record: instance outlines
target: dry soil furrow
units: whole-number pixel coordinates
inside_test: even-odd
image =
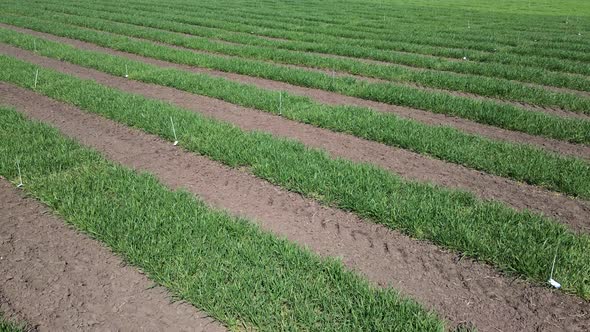
[[[301,87],[271,80],[224,72],[214,70],[181,65],[113,50],[88,43],[25,29],[5,25],[0,23],[0,27],[4,27],[72,45],[81,49],[97,51],[120,56],[164,67],[170,67],[197,73],[202,73],[214,76],[223,77],[235,81],[255,85],[265,89],[286,91],[295,94],[309,97],[321,103],[336,105],[353,105],[371,108],[378,111],[395,114],[402,117],[412,119],[430,125],[443,125],[453,127],[468,133],[479,135],[493,139],[534,145],[561,154],[574,156],[585,159],[590,160],[590,146],[581,145],[504,129],[478,123],[464,119],[430,112],[345,96],[322,90]]]
[[[277,136],[295,139],[309,146],[323,149],[333,155],[354,161],[372,163],[410,179],[426,181],[453,188],[457,188],[470,191],[485,199],[493,199],[505,202],[518,209],[529,209],[538,211],[555,218],[566,224],[575,231],[590,232],[590,202],[561,195],[545,189],[477,171],[455,164],[431,158],[409,151],[362,139],[348,134],[338,133],[293,121],[267,113],[234,105],[215,99],[192,94],[167,87],[144,83],[110,75],[75,65],[43,57],[18,49],[0,45],[0,51],[35,63],[86,79],[91,79],[105,85],[151,98],[167,101],[190,110],[224,121],[232,123],[245,130],[256,130],[269,132]]]
[[[4,179],[0,179],[0,309],[16,314],[40,331],[162,331],[166,330],[185,331],[224,331],[225,327],[187,303],[174,301],[163,287],[154,287],[152,282],[136,269],[125,265],[123,261],[98,242],[74,230],[52,214],[45,206],[31,198],[27,198]]]
[[[373,282],[383,286],[390,285],[435,310],[454,325],[464,322],[473,322],[483,331],[539,330],[544,331],[579,331],[590,328],[589,304],[581,299],[544,287],[532,286],[525,282],[505,277],[489,266],[458,257],[426,242],[416,241],[389,229],[358,218],[353,214],[321,205],[315,201],[284,190],[254,176],[242,169],[232,169],[198,155],[184,151],[156,137],[21,89],[3,86],[1,96],[9,96],[8,101],[28,116],[55,126],[65,134],[103,153],[107,158],[133,168],[151,172],[165,184],[173,188],[181,187],[197,195],[213,206],[227,210],[231,213],[252,219],[265,229],[307,247],[323,256],[340,257],[346,265],[360,272]]]

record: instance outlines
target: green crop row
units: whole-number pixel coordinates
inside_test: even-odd
[[[392,114],[383,113],[364,108],[348,106],[330,106],[313,102],[308,98],[281,93],[281,107],[279,111],[279,92],[262,89],[254,86],[171,68],[165,68],[98,52],[80,50],[73,47],[5,29],[0,29],[0,41],[29,50],[36,50],[41,55],[70,62],[118,76],[128,73],[130,79],[171,87],[192,93],[204,95],[247,107],[251,107],[276,114],[280,111],[284,117],[297,121],[336,131],[348,133],[364,138],[407,149],[498,175],[512,178],[585,198],[590,198],[590,179],[586,175],[590,170],[590,165],[585,161],[561,156],[528,146],[495,141],[464,133],[452,128],[426,125],[415,121],[402,119]]]
[[[343,71],[353,74],[395,81],[406,81],[432,87],[474,93],[484,96],[496,97],[547,106],[555,106],[568,109],[568,105],[563,103],[555,104],[555,98],[544,97],[553,94],[542,88],[532,88],[526,85],[508,81],[506,79],[585,90],[590,89],[590,79],[585,77],[547,71],[540,68],[440,59],[403,53],[361,48],[340,43],[327,45],[296,42],[276,41],[258,38],[248,34],[229,32],[215,28],[205,28],[188,24],[206,22],[210,25],[236,27],[226,22],[208,20],[202,17],[142,12],[136,10],[126,11],[120,6],[113,8],[109,7],[92,5],[79,9],[61,4],[56,7],[45,2],[41,7],[52,12],[65,13],[82,17],[63,16],[57,17],[62,22],[92,28],[104,29],[105,22],[99,19],[160,29],[202,37],[213,38],[240,44],[236,45],[192,38],[169,33],[165,37],[163,32],[125,26],[110,26],[108,31],[128,35],[130,28],[134,30],[133,35],[140,34],[142,38],[160,41],[166,40],[175,41],[178,45],[211,52],[325,69]],[[579,74],[590,74],[590,66],[576,62],[570,62],[560,59],[543,59],[533,64],[541,66],[550,62],[552,67]],[[375,64],[353,59],[339,59],[312,54],[291,51],[310,51],[329,54],[370,58],[418,68],[433,69],[427,70],[408,69],[400,66]],[[523,62],[523,56],[514,56],[517,62]],[[30,13],[29,4],[24,11]],[[570,98],[581,99],[573,94]],[[467,76],[462,74],[486,76]],[[491,80],[498,77],[502,80]]]
[[[268,6],[253,8],[250,12],[243,10],[243,6],[232,4],[224,8],[217,3],[205,4],[201,3],[196,8],[194,4],[182,5],[170,3],[159,3],[153,2],[142,2],[137,5],[162,11],[174,10],[188,13],[208,16],[224,15],[229,22],[246,24],[252,27],[261,27],[272,30],[294,31],[354,40],[365,40],[389,42],[405,42],[417,45],[426,45],[438,47],[450,47],[488,51],[500,45],[494,43],[473,41],[467,38],[452,38],[458,34],[467,37],[478,33],[478,26],[488,24],[489,16],[482,18],[486,22],[473,21],[473,30],[468,22],[474,19],[461,15],[456,15],[452,18],[439,18],[433,22],[432,18],[427,19],[429,23],[416,19],[415,13],[402,13],[406,18],[392,17],[385,13],[378,13],[372,17],[389,24],[395,23],[395,31],[357,31],[347,26],[328,24],[301,24],[301,20],[294,18],[290,23],[284,17],[278,21],[276,15],[282,12],[291,14],[293,10],[278,7],[268,9]],[[587,58],[586,54],[582,52],[562,52],[569,47],[563,42],[548,49],[540,49],[530,54],[546,53],[550,56],[561,58],[565,56],[574,55]],[[443,37],[430,29],[425,29],[433,24],[447,26],[452,25],[454,29],[451,33]],[[524,39],[524,43],[518,43],[513,49],[525,49],[529,46],[540,46],[523,36],[518,35],[519,39]],[[506,21],[492,26],[499,31],[517,29],[523,25],[514,26],[510,24],[505,27]],[[356,20],[364,25],[366,20],[359,16],[360,12],[355,10],[354,15],[347,15],[348,20]],[[413,29],[404,30],[403,25],[399,25],[400,20],[410,24]],[[584,40],[572,32],[570,40]],[[261,14],[265,7],[273,13]],[[315,5],[306,9],[313,8],[314,12],[318,12],[318,7]],[[566,45],[559,49],[559,44]],[[464,29],[456,29],[457,25]],[[449,21],[442,24],[442,20]],[[401,29],[398,34],[397,27]],[[328,15],[333,15],[331,10]],[[522,16],[517,18],[522,21]]]
[[[436,38],[429,43],[425,42],[430,38],[431,31],[424,27],[416,26],[406,34],[398,32],[374,34],[379,37],[376,41],[363,33],[353,34],[348,28],[328,28],[323,25],[319,27],[309,27],[305,25],[297,24],[286,25],[282,22],[277,22],[274,16],[264,20],[250,19],[241,14],[234,17],[226,15],[224,11],[208,14],[212,10],[198,11],[198,16],[209,17],[216,17],[220,20],[224,20],[232,26],[242,25],[248,31],[259,31],[263,35],[301,40],[302,35],[315,41],[320,38],[342,42],[345,38],[347,44],[364,47],[371,45],[376,48],[388,50],[399,50],[400,42],[407,48],[428,46],[433,50],[441,51],[441,47],[448,48],[452,45],[455,51],[460,51],[464,53],[454,58],[460,58],[466,55],[465,51],[470,50],[491,52],[499,46],[494,44],[470,43],[461,38]],[[518,46],[509,48],[503,51],[516,53],[521,56],[543,56],[558,59],[569,59],[579,61],[590,61],[590,56],[586,52],[574,51],[561,48],[544,48],[537,41],[524,39]],[[185,8],[176,8],[170,4],[144,3],[142,9],[160,12],[172,10],[187,12]],[[474,33],[471,29],[467,29],[461,36],[465,34]],[[416,38],[422,30],[425,36]],[[579,40],[581,36],[575,35]]]
[[[354,10],[354,14],[338,15],[332,2],[327,2],[328,8],[316,3],[313,7],[306,5],[298,10],[287,6],[278,7],[268,3],[263,7],[258,6],[254,7],[247,3],[238,4],[234,3],[225,4],[217,2],[201,2],[198,7],[180,7],[176,1],[171,8],[171,3],[151,2],[142,1],[140,2],[125,2],[129,4],[159,9],[167,5],[166,9],[179,10],[185,13],[193,13],[195,9],[206,10],[210,13],[222,12],[228,15],[236,15],[283,22],[314,27],[319,27],[328,25],[347,29],[350,31],[375,33],[385,35],[393,32],[400,33],[412,33],[416,38],[416,43],[421,43],[424,37],[444,39],[455,39],[459,34],[463,40],[488,43],[493,46],[522,46],[522,43],[529,44],[537,39],[534,43],[539,46],[552,49],[568,49],[573,51],[590,52],[590,45],[577,35],[578,30],[569,31],[574,33],[565,33],[561,28],[557,31],[530,31],[535,29],[534,23],[538,23],[539,17],[528,17],[520,15],[497,15],[483,14],[456,10],[449,11],[429,10],[417,6],[409,7],[399,3],[392,6],[381,4],[372,9],[373,15],[364,16],[359,7]],[[552,17],[549,23],[543,21],[543,27],[554,25],[563,27],[563,21]],[[101,3],[112,5],[110,1],[101,0]],[[518,20],[517,25],[509,23]],[[519,29],[519,34],[515,34],[515,29]],[[423,27],[429,25],[428,31]]]
[[[15,322],[6,318],[3,314],[4,313],[0,312],[0,332],[24,332],[25,330],[25,324]],[[1,112],[3,110],[1,109],[0,109]]]
[[[252,223],[212,209],[189,193],[170,191],[152,176],[138,173],[105,160],[99,154],[64,137],[55,129],[26,119],[12,109],[0,108],[0,119],[5,127],[0,133],[0,175],[15,179],[15,158],[19,158],[25,175],[24,188],[80,230],[103,242],[133,265],[140,267],[150,278],[231,327],[247,327],[264,330],[374,330],[443,331],[443,325],[440,320],[413,302],[403,299],[392,289],[378,289],[345,269],[340,262],[320,258],[286,241],[262,231]],[[135,106],[132,100],[126,106]]]
[[[73,105],[170,140],[175,139],[169,123],[171,116],[177,124],[179,146],[234,167],[246,167],[255,175],[290,190],[355,213],[420,239],[424,239],[493,264],[507,273],[513,273],[538,282],[546,282],[555,251],[559,249],[560,257],[553,277],[562,284],[564,290],[575,293],[586,299],[590,298],[590,237],[585,234],[576,234],[560,224],[533,213],[516,211],[498,203],[481,201],[468,193],[448,190],[428,184],[406,181],[395,175],[373,166],[331,158],[321,151],[307,148],[298,142],[277,138],[261,132],[245,132],[234,126],[216,121],[196,113],[160,102],[105,87],[93,81],[83,80],[6,56],[0,56],[0,80],[12,83]],[[151,196],[137,200],[143,209],[148,200],[159,224],[175,226],[157,212],[179,209],[173,201],[165,210],[157,198],[164,195],[159,191],[141,190]],[[16,132],[7,136],[19,141],[1,145],[26,149],[21,165],[28,164],[28,151],[48,151],[44,148],[30,148]],[[38,160],[54,168],[64,169],[71,162],[85,159],[75,155],[64,162],[55,159],[49,152],[46,157]],[[81,189],[71,183],[59,187],[72,192],[74,197],[94,186],[90,185]],[[84,176],[76,174],[67,178],[74,180],[95,178],[98,172],[93,170]],[[50,194],[45,197],[57,203],[64,201],[59,195]],[[109,195],[107,210],[113,211],[113,198]],[[181,231],[171,238],[176,239],[179,235],[200,233]],[[37,72],[39,77],[35,86],[30,76]],[[83,211],[76,200],[72,205],[75,211]],[[257,245],[253,245],[257,258],[261,250]],[[294,288],[301,292],[305,281]],[[145,240],[139,236],[138,243],[152,243]],[[105,191],[98,182],[97,193]],[[309,294],[321,295],[323,291],[316,290]],[[49,187],[41,181],[37,188]],[[153,214],[144,211],[142,218]],[[86,199],[95,201],[93,193]],[[251,280],[264,280],[259,275]],[[246,301],[252,301],[252,296],[245,296]],[[2,153],[0,158],[5,158],[9,153]],[[39,180],[56,178],[43,176]],[[271,317],[264,309],[264,317]],[[159,237],[167,232],[156,232]],[[175,244],[189,242],[176,240]],[[351,305],[348,311],[358,307]],[[137,228],[141,234],[146,230]],[[176,260],[170,260],[175,266]]]
[[[371,59],[417,67],[469,74],[473,74],[524,81],[549,85],[559,82],[565,87],[578,88],[580,84],[574,81],[587,79],[585,78],[550,72],[545,69],[590,75],[589,66],[579,62],[560,59],[507,54],[501,51],[485,52],[473,52],[462,50],[453,51],[456,58],[468,57],[470,61],[457,61],[403,53],[393,53],[389,50],[361,47],[353,44],[343,43],[341,39],[320,39],[317,34],[303,42],[292,41],[274,41],[257,38],[251,35],[252,31],[268,29],[257,27],[236,25],[226,21],[226,16],[198,15],[189,15],[184,12],[162,11],[155,8],[125,4],[114,7],[100,4],[85,4],[78,2],[74,5],[63,6],[63,2],[59,2],[60,7],[49,6],[50,2],[44,1],[37,7],[89,17],[99,17],[116,21],[154,27],[160,27],[164,29],[186,33],[197,35],[204,35],[203,26],[218,29],[224,29],[223,32],[216,31],[216,36],[228,41],[292,50],[307,51]],[[146,19],[158,19],[158,25],[153,26],[153,22],[145,22]],[[89,12],[94,9],[114,13],[110,15],[100,12]],[[236,31],[247,35],[237,36]],[[436,47],[437,52],[441,51],[441,47]],[[365,38],[362,43],[368,43]],[[186,24],[199,26],[186,26]]]
[[[348,77],[340,78],[327,74],[295,68],[285,67],[258,61],[195,53],[189,50],[179,49],[145,41],[43,20],[5,15],[0,18],[0,22],[85,41],[118,50],[181,64],[214,69],[280,81],[292,84],[331,91],[350,96],[421,109],[465,118],[474,121],[499,127],[576,143],[587,144],[590,140],[590,121],[572,118],[565,118],[540,112],[529,111],[518,107],[488,101],[455,96],[387,83],[373,83]]]

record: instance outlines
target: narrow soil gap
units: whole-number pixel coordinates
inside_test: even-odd
[[[340,257],[346,265],[360,272],[373,282],[382,286],[392,286],[437,312],[454,326],[462,322],[473,322],[481,331],[552,330],[590,330],[587,302],[577,297],[503,276],[489,266],[467,259],[458,259],[456,255],[425,242],[413,240],[401,234],[357,217],[353,214],[321,205],[314,201],[281,189],[253,176],[245,170],[231,169],[201,156],[184,151],[156,137],[21,89],[3,85],[1,96],[10,96],[13,105],[31,118],[43,121],[57,127],[65,134],[103,153],[107,158],[133,168],[153,173],[165,184],[173,188],[182,187],[198,196],[209,204],[255,221],[263,228],[309,248],[322,256]]]

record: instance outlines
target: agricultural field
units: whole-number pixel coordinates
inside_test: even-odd
[[[344,0],[340,1],[212,0],[97,0],[3,0],[0,11],[0,331],[138,330],[157,331],[253,331],[590,331],[590,2],[579,0]]]

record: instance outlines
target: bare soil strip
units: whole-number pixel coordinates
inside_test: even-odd
[[[254,220],[264,229],[307,247],[323,256],[340,257],[346,265],[360,272],[373,282],[382,286],[390,285],[435,310],[454,325],[472,321],[482,331],[513,331],[522,330],[561,331],[580,331],[590,329],[590,308],[584,300],[548,288],[535,286],[503,276],[489,266],[459,257],[426,242],[417,241],[344,211],[320,205],[315,201],[284,190],[254,176],[242,169],[232,169],[193,153],[186,152],[156,137],[21,89],[3,86],[1,95],[8,97],[17,108],[32,118],[46,122],[57,127],[65,134],[103,153],[107,158],[131,167],[153,173],[165,184],[173,188],[182,187],[198,196],[211,205]]]
[[[223,326],[189,304],[182,302],[174,302],[169,293],[162,287],[153,287],[153,283],[136,269],[124,265],[123,261],[98,242],[74,230],[52,214],[50,210],[34,199],[28,198],[4,179],[0,179],[0,299],[2,308],[24,319],[38,331],[78,331],[83,330],[120,331],[162,331],[166,330],[185,331],[225,331]]]
[[[338,133],[293,121],[264,112],[238,106],[215,99],[192,94],[167,87],[143,83],[107,74],[60,61],[38,56],[30,52],[4,46],[0,43],[0,52],[12,55],[28,61],[87,79],[91,79],[105,85],[151,98],[163,100],[217,119],[235,124],[245,130],[256,130],[268,132],[278,136],[295,139],[309,146],[323,149],[332,155],[359,162],[366,162],[375,164],[407,178],[470,191],[483,198],[502,201],[518,209],[529,209],[541,212],[557,219],[576,231],[590,233],[590,202],[565,196],[536,186],[524,184],[502,177],[491,175],[455,164],[424,156],[410,151],[363,139],[348,134]]]
[[[163,67],[171,67],[196,73],[203,73],[257,86],[266,89],[287,91],[294,94],[309,97],[321,103],[336,105],[353,105],[371,108],[378,111],[392,113],[405,118],[409,118],[426,124],[450,126],[468,133],[475,134],[493,139],[534,145],[551,151],[566,155],[570,155],[585,159],[590,161],[590,147],[579,144],[574,144],[553,139],[507,130],[492,126],[481,124],[464,119],[430,112],[351,97],[316,89],[302,87],[280,82],[237,74],[223,72],[214,70],[181,65],[104,48],[93,44],[56,36],[31,30],[0,24],[0,26],[33,35],[68,44],[81,49],[96,51],[121,56],[151,64]],[[9,46],[1,44],[0,48],[4,54]]]

